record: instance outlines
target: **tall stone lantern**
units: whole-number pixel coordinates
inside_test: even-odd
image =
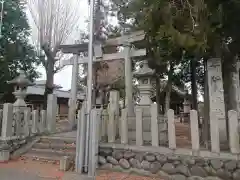
[[[152,80],[154,72],[153,70],[148,67],[148,63],[146,59],[145,61],[144,59],[142,67],[138,70],[139,71],[134,72],[134,77],[138,79],[139,83],[138,88],[140,92],[140,100],[139,105],[151,105],[152,103],[152,101],[150,97],[151,96],[152,86]]]
[[[19,74],[20,72],[19,76],[10,81],[6,82],[9,84],[15,85],[14,86],[14,91],[13,93],[16,99],[16,100],[13,105],[14,107],[14,109],[25,109],[27,106],[24,100],[27,94],[27,87],[30,86],[35,85],[29,80],[28,80],[24,72],[25,71],[20,71]]]
[[[152,103],[151,97],[152,89],[152,81],[154,73],[154,71],[153,70],[149,68],[147,60],[144,60],[143,63],[142,67],[137,71],[133,73],[134,77],[138,79],[139,83],[138,87],[140,94],[140,101],[138,105],[143,107],[145,110],[142,112],[146,115],[150,113],[150,107]]]

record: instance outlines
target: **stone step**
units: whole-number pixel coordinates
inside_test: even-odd
[[[42,153],[38,152],[29,152],[21,156],[23,157],[32,159],[37,160],[41,160],[39,161],[43,160],[44,162],[44,160],[53,161],[60,161],[60,160],[62,156],[52,154],[46,153],[40,152]]]
[[[52,156],[54,161],[54,157],[57,157],[62,158],[60,157],[66,156],[75,157],[75,155],[76,153],[72,151],[63,150],[59,150],[45,149],[41,149],[33,148],[26,154],[33,154],[40,157],[43,156],[43,157],[47,156],[45,157],[51,157],[49,158],[50,160]]]
[[[64,150],[75,151],[76,149],[76,145],[74,143],[70,144],[66,143],[57,143],[53,142],[55,143],[49,142],[50,143],[43,142],[39,142],[35,144],[34,143],[33,148],[38,149],[47,149],[60,150]]]
[[[39,142],[44,143],[48,143],[63,144],[70,144],[75,143],[75,139],[71,138],[62,137],[48,136],[45,136],[41,137]]]

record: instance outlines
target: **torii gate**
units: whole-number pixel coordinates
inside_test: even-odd
[[[144,39],[145,35],[143,31],[138,31],[128,35],[126,35],[108,40],[104,43],[103,47],[116,46],[123,46],[124,50],[120,52],[108,54],[103,54],[101,45],[95,46],[94,49],[95,53],[94,62],[106,61],[119,60],[124,59],[125,69],[125,82],[126,106],[129,116],[133,116],[134,114],[133,92],[132,87],[132,68],[131,57],[140,57],[146,55],[146,49],[141,49],[137,50],[133,49],[131,44],[138,41],[142,41]],[[77,92],[77,83],[79,64],[88,63],[89,58],[87,57],[80,58],[79,55],[82,52],[87,52],[88,43],[82,43],[84,44],[65,45],[61,45],[60,48],[63,53],[71,53],[77,55],[77,58],[72,58],[63,62],[63,65],[73,65],[72,70],[71,94],[69,106],[69,112],[68,117],[73,127],[75,123],[76,102]]]

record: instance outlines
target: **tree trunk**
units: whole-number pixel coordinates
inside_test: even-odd
[[[167,114],[167,113],[170,108],[171,93],[172,91],[172,82],[173,70],[173,66],[174,65],[170,64],[170,69],[168,75],[168,80],[166,88],[165,103],[165,114]]]
[[[46,110],[47,108],[47,101],[48,95],[53,93],[54,85],[54,59],[53,59],[49,57],[48,58],[47,63],[47,67],[45,67],[46,71],[46,82],[45,87],[44,98],[43,109]]]
[[[197,110],[198,110],[198,106],[197,93],[197,89],[196,74],[196,64],[197,58],[196,60],[195,58],[191,60],[191,81],[192,97],[192,109]]]
[[[207,65],[207,60],[205,60],[204,65],[205,74],[203,75],[205,75],[204,86],[204,111],[203,128],[203,132],[202,130],[203,137],[202,135],[203,141],[204,143],[206,148],[209,149],[208,144],[209,139],[210,135],[209,130],[209,118],[210,120],[209,113],[209,91],[208,82]]]
[[[167,86],[168,86],[167,89],[165,99],[165,114],[167,114],[167,113],[170,108],[171,93],[171,88],[172,86],[170,81]]]

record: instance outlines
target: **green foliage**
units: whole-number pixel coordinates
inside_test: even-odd
[[[9,87],[5,82],[17,76],[17,73],[20,69],[25,71],[30,79],[36,78],[38,75],[36,71],[36,67],[39,63],[39,59],[37,57],[34,47],[29,44],[30,28],[27,19],[25,11],[25,7],[23,3],[20,3],[20,0],[7,0],[4,4],[4,11],[2,31],[2,36],[0,39],[0,92],[7,92]]]
[[[174,0],[113,0],[113,7],[118,13],[118,19],[120,22],[121,26],[125,27],[126,31],[140,29],[144,30],[146,34],[146,46],[148,54],[149,62],[150,67],[156,70],[159,75],[162,76],[167,74],[170,64],[180,69],[179,73],[174,75],[186,83],[190,81],[190,62],[194,57],[198,60],[196,69],[197,73],[197,80],[199,84],[203,86],[204,76],[202,58],[206,59],[210,57],[222,57],[224,60],[224,52],[233,54],[233,56],[238,54],[240,45],[239,43],[240,35],[238,32],[240,28],[240,16],[238,15],[240,10],[240,0],[180,0],[182,1]],[[176,77],[175,80],[179,81]]]

